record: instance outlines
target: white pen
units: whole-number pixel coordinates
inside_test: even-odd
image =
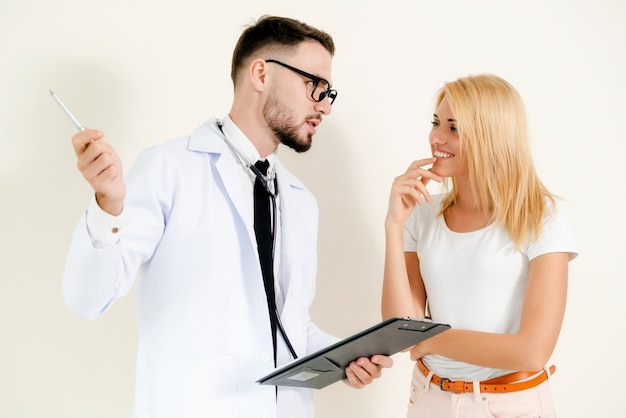
[[[60,106],[73,123],[79,131],[84,131],[85,129],[62,101],[52,90],[49,90],[52,96]]]

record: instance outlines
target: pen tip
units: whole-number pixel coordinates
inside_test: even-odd
[[[50,88],[49,91],[52,96],[54,93]]]

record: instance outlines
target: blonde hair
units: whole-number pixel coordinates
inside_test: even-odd
[[[525,110],[520,95],[510,83],[495,75],[483,74],[460,78],[452,82],[445,83],[437,95],[436,108],[446,96],[457,123],[461,147],[464,151],[469,171],[469,182],[474,201],[481,210],[491,213],[490,223],[500,224],[506,229],[518,249],[527,242],[536,240],[540,234],[549,202],[553,208],[555,196],[550,193],[537,176],[531,155]],[[451,190],[442,202],[441,215],[455,203],[458,190],[456,182],[453,177]]]

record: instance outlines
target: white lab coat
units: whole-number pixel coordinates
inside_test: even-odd
[[[63,293],[67,304],[75,314],[88,318],[98,318],[134,285],[136,292],[139,333],[134,418],[267,417],[289,418],[313,416],[312,393],[308,389],[279,388],[277,402],[274,387],[258,385],[255,381],[273,370],[271,333],[254,232],[251,207],[246,209],[238,170],[242,170],[223,140],[216,119],[211,119],[188,136],[146,149],[141,153],[126,179],[127,189],[120,243],[112,247],[97,249],[92,244],[84,215],[78,224],[69,250],[63,282]],[[309,309],[315,290],[318,209],[314,197],[298,179],[277,162],[276,169],[280,195],[282,236],[281,279],[286,285],[282,322],[296,351],[300,357],[338,340],[318,330],[310,320]],[[284,345],[279,343],[279,365],[291,360]]]

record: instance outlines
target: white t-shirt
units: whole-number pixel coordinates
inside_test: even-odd
[[[417,206],[405,223],[404,246],[406,252],[417,252],[420,262],[420,270],[427,294],[432,321],[449,324],[453,328],[498,333],[516,333],[519,327],[523,299],[527,281],[530,260],[543,254],[554,252],[570,252],[570,261],[578,255],[567,213],[562,204],[557,202],[554,214],[546,216],[541,235],[538,240],[518,250],[514,250],[514,243],[501,225],[491,225],[476,231],[461,233],[450,230],[442,216],[438,216],[443,195],[435,195],[431,204]],[[438,355],[429,355],[424,358],[424,363],[437,375],[455,380],[480,381],[505,374],[511,371],[486,368],[457,361]]]

